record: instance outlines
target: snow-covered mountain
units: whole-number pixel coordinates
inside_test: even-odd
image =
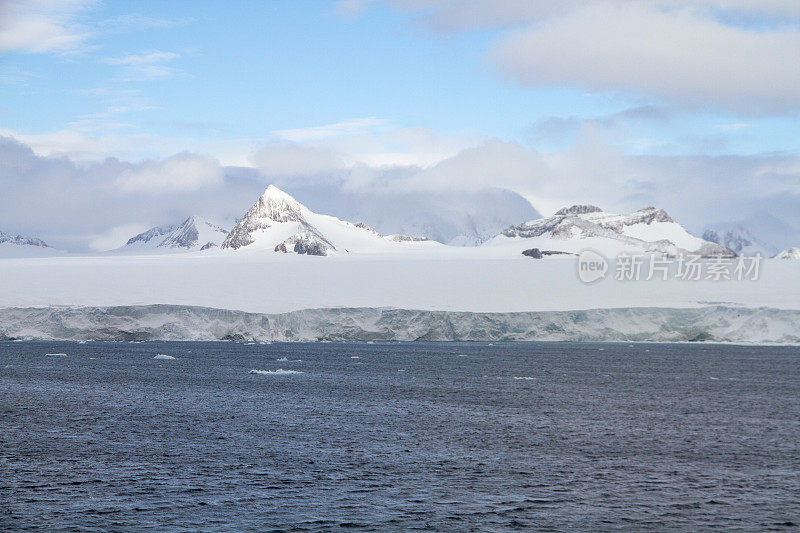
[[[707,226],[702,235],[703,239],[725,246],[740,255],[747,256],[754,256],[758,254],[764,257],[771,257],[778,251],[776,247],[759,239],[753,235],[751,231],[743,225],[734,223],[735,224],[718,224]]]
[[[513,247],[520,250],[536,248],[542,251],[552,251],[576,253],[586,248],[592,248],[609,257],[625,252],[632,253],[658,253],[673,256],[681,254],[695,254],[705,257],[719,256],[732,257],[736,254],[724,246],[694,236],[660,209],[648,207],[629,214],[617,214],[607,213],[593,205],[575,205],[560,210],[553,216],[510,227],[483,245]]]
[[[222,244],[222,248],[234,250],[242,249],[324,256],[339,253],[377,253],[427,248],[441,245],[430,240],[394,235],[384,236],[362,223],[351,223],[331,216],[314,213],[290,195],[271,184],[230,232]]]
[[[179,224],[162,226],[152,228],[129,239],[125,245],[116,251],[135,253],[140,252],[170,252],[192,250],[203,250],[219,246],[228,234],[227,230],[216,224],[204,218],[197,216],[191,216]]]
[[[787,259],[800,260],[800,247],[793,247],[782,251],[773,257],[777,259]]]
[[[285,189],[302,203],[316,212],[329,214],[344,220],[362,221],[382,234],[397,233],[425,237],[445,244],[459,246],[475,246],[493,237],[505,228],[523,221],[541,217],[528,200],[513,191],[497,188],[468,191],[451,190],[443,191],[406,191],[389,183],[382,188],[347,188],[337,184],[315,182],[310,184],[291,183]]]
[[[61,252],[49,246],[42,240],[37,238],[18,235],[14,236],[0,231],[0,258],[25,257],[41,257],[61,254]]]

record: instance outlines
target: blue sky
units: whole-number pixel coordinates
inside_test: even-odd
[[[379,187],[400,167],[408,178],[401,186],[433,189],[503,187],[523,194],[545,215],[567,202],[592,201],[619,211],[657,202],[684,217],[689,226],[761,213],[779,198],[793,218],[800,193],[800,7],[795,0],[600,0],[553,2],[542,0],[408,0],[132,2],[89,0],[0,0],[0,136],[44,159],[67,158],[75,181],[54,184],[51,178],[21,174],[17,167],[0,169],[0,179],[40,183],[96,194],[102,185],[130,203],[181,202],[180,195],[205,190],[213,198],[225,193],[225,165],[253,167],[266,182],[290,183],[327,176],[346,187]],[[126,226],[163,222],[155,213],[131,215],[111,223]],[[674,183],[697,184],[697,203],[686,206]],[[167,172],[186,163],[198,171],[191,178]],[[123,162],[115,174],[98,163],[110,157]],[[8,214],[0,224],[25,230],[24,224]],[[86,236],[110,221],[99,220],[80,229]],[[713,214],[698,215],[698,208],[719,203]]]
[[[486,53],[502,29],[472,29],[456,33],[439,34],[421,24],[415,13],[376,3],[357,16],[343,17],[334,2],[187,2],[87,3],[74,10],[73,23],[88,36],[75,48],[46,54],[14,49],[2,55],[1,127],[30,135],[73,129],[89,136],[145,134],[190,140],[268,139],[274,131],[318,126],[369,118],[382,120],[385,127],[426,128],[446,136],[466,133],[522,142],[541,150],[557,150],[575,142],[578,122],[608,117],[637,107],[661,108],[658,119],[626,119],[607,131],[609,141],[630,153],[687,154],[797,152],[800,126],[796,113],[755,115],[717,108],[712,101],[690,110],[672,107],[656,95],[594,90],[576,86],[522,87],[486,61]],[[132,158],[161,155],[152,147],[121,154]]]

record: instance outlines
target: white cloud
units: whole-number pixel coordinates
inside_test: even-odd
[[[178,53],[168,52],[152,51],[154,52],[145,53],[137,55],[130,55],[119,58],[108,58],[104,59],[104,62],[111,65],[123,65],[132,66],[139,65],[145,65],[170,61],[177,59],[181,57]]]
[[[93,251],[105,251],[118,248],[126,243],[131,237],[149,229],[148,225],[140,224],[126,224],[115,226],[102,233],[89,237],[88,244],[89,249]]]
[[[487,54],[488,62],[510,79],[526,87],[574,87],[584,90],[636,94],[691,108],[726,109],[745,114],[795,112],[800,108],[800,2],[792,0],[567,0],[556,2],[549,0],[386,0],[389,4],[416,14],[423,23],[435,31],[450,32],[484,29],[500,30]]]
[[[338,0],[335,5],[334,11],[337,15],[346,18],[352,18],[362,14],[369,6],[373,0]]]
[[[380,127],[386,126],[387,122],[382,119],[370,117],[366,118],[353,119],[325,125],[303,128],[278,130],[271,132],[275,135],[283,139],[294,142],[318,141],[328,139],[335,137],[350,136],[358,134],[369,133]]]
[[[383,0],[388,4],[404,10],[417,13],[420,22],[437,31],[444,32],[455,32],[484,29],[508,28],[542,21],[552,17],[562,16],[585,8],[600,5],[611,7],[649,6],[656,9],[673,11],[690,10],[703,15],[720,18],[742,16],[750,17],[757,21],[800,21],[800,4],[794,0],[583,0],[493,0]],[[373,0],[369,2],[341,0],[337,6],[345,14],[350,13],[354,16],[363,12]],[[358,9],[347,9],[354,6]]]
[[[123,67],[124,77],[130,81],[153,80],[168,78],[178,72],[177,69],[164,64],[181,58],[181,55],[173,52],[152,51],[146,53],[130,55],[117,58],[106,58],[102,60],[106,64]]]
[[[700,18],[689,12],[665,12],[638,5],[621,7],[598,5],[515,32],[496,43],[489,54],[489,61],[511,78],[528,87],[538,87],[566,85],[601,91],[624,91],[649,95],[693,107],[721,107],[744,113],[774,112],[800,108],[800,32],[793,30],[756,31],[723,25],[709,18]]]
[[[264,175],[272,177],[299,176],[310,176],[326,172],[334,172],[344,168],[344,163],[341,158],[328,149],[311,147],[285,142],[267,144],[255,153],[253,161]]]
[[[66,53],[78,51],[92,34],[75,21],[80,13],[96,4],[96,0],[4,0],[0,5],[0,52],[21,51],[32,53]]]
[[[191,191],[203,188],[212,188],[219,187],[223,181],[223,173],[217,161],[213,159],[184,152],[158,161],[146,161],[133,168],[128,169],[121,173],[115,182],[122,193],[133,192],[158,193],[178,191]]]

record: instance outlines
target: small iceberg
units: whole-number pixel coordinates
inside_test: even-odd
[[[536,380],[536,378],[535,377],[525,376],[516,376],[512,379],[519,380]]]
[[[304,372],[293,370],[286,370],[282,369],[272,370],[261,370],[253,369],[249,371],[249,374],[270,375],[278,375],[299,374],[303,374]]]
[[[67,354],[65,353],[46,353],[45,356],[48,357],[67,357]]]
[[[164,354],[158,354],[152,359],[159,360],[174,360],[177,358],[176,357]]]

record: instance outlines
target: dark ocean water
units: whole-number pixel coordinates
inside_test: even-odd
[[[0,530],[250,530],[257,531],[384,530],[687,530],[800,531],[800,349],[795,347],[593,344],[300,344],[244,345],[224,343],[0,343]],[[271,370],[296,369],[304,374],[249,374],[250,369]],[[176,360],[153,360],[158,353],[173,355]],[[68,357],[46,357],[63,351]]]

